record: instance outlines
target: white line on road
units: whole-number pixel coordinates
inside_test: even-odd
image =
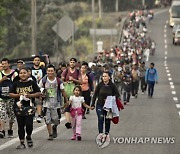
[[[172,91],[172,94],[175,95],[176,93],[176,91]]]
[[[176,102],[178,102],[178,98],[177,97],[173,97],[173,100]]]
[[[167,28],[167,25],[165,25],[164,28]]]
[[[165,51],[165,55],[167,55],[167,53],[169,52]]]
[[[166,33],[166,29],[164,29],[164,33]]]
[[[167,19],[166,24],[168,24],[168,20]]]
[[[165,56],[164,58],[166,61],[167,57],[167,56]]]
[[[19,141],[19,138],[17,137],[1,145],[0,146],[0,151],[14,144]],[[33,134],[35,134],[40,131],[41,131],[46,128],[46,125],[41,126],[39,127],[34,130],[33,129]],[[60,121],[64,121],[65,119],[65,117],[62,117]]]
[[[172,82],[170,82],[170,85],[174,85],[174,83]]]
[[[165,67],[166,71],[168,68],[169,67]]]
[[[168,73],[171,71],[167,70],[165,71]]]
[[[176,107],[179,108],[180,108],[180,104],[176,104]]]
[[[167,76],[171,76],[171,74],[167,74]]]
[[[171,89],[174,89],[176,87],[173,85],[171,85]]]
[[[168,78],[169,81],[173,80],[171,79],[173,78]]]
[[[164,35],[165,39],[167,35],[165,33]]]

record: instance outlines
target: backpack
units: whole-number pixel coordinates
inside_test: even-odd
[[[0,83],[0,98],[5,99],[10,99],[9,94],[10,88],[11,88],[13,83],[12,79],[11,79],[14,73],[14,70],[11,74],[7,75],[7,77],[8,79]],[[1,72],[2,77],[6,76]]]
[[[68,67],[65,71],[65,76],[64,77],[65,79],[63,80],[66,80],[67,75],[69,71]],[[77,80],[80,73],[79,69],[76,69],[77,73]]]
[[[58,83],[57,92],[57,101],[60,102],[61,102],[61,93],[60,84],[63,82],[59,79],[61,78],[56,77],[57,83]],[[47,81],[47,75],[46,75],[42,78],[43,88],[45,88],[45,85]]]

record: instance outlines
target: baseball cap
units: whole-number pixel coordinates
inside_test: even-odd
[[[18,60],[17,63],[21,63],[24,64],[24,61],[22,60]]]

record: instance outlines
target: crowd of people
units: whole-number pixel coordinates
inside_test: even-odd
[[[72,129],[72,140],[81,140],[81,131],[82,119],[86,119],[86,115],[90,114],[90,110],[96,110],[98,121],[98,129],[100,136],[100,140],[105,139],[109,139],[111,120],[115,114],[110,106],[108,110],[104,110],[104,105],[109,106],[109,103],[113,103],[114,99],[108,96],[113,96],[120,99],[124,105],[128,105],[131,98],[138,98],[139,86],[143,94],[145,94],[147,89],[148,98],[153,98],[154,86],[158,81],[158,73],[154,66],[154,63],[150,63],[149,68],[146,68],[146,63],[149,59],[149,56],[152,51],[155,55],[155,43],[150,37],[146,36],[147,28],[146,22],[147,16],[143,11],[135,11],[130,14],[129,20],[125,24],[123,43],[119,46],[115,46],[108,51],[104,50],[90,62],[78,62],[76,58],[71,58],[68,64],[60,63],[57,69],[51,64],[45,67],[40,66],[41,61],[39,56],[34,56],[33,67],[31,68],[24,68],[25,64],[22,59],[17,61],[17,69],[15,70],[11,69],[9,59],[5,58],[2,59],[0,65],[0,138],[4,138],[6,136],[5,127],[5,123],[9,118],[9,128],[7,132],[8,137],[13,137],[13,124],[16,117],[17,121],[18,127],[18,132],[20,143],[17,147],[17,149],[22,149],[26,148],[25,142],[25,137],[28,147],[33,147],[32,135],[33,127],[33,121],[36,120],[39,124],[44,119],[47,126],[48,140],[52,140],[58,136],[57,128],[60,123],[61,114],[64,113],[66,120],[65,125],[67,129]]]

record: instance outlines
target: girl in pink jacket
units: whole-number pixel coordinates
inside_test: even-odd
[[[73,135],[71,139],[72,140],[76,140],[76,138],[79,142],[81,139],[81,124],[83,112],[82,105],[87,108],[92,109],[92,107],[91,107],[85,103],[84,99],[85,98],[81,96],[81,91],[82,91],[80,86],[76,85],[73,91],[74,95],[69,97],[69,102],[71,105],[70,113],[72,118],[72,125],[73,131]]]

